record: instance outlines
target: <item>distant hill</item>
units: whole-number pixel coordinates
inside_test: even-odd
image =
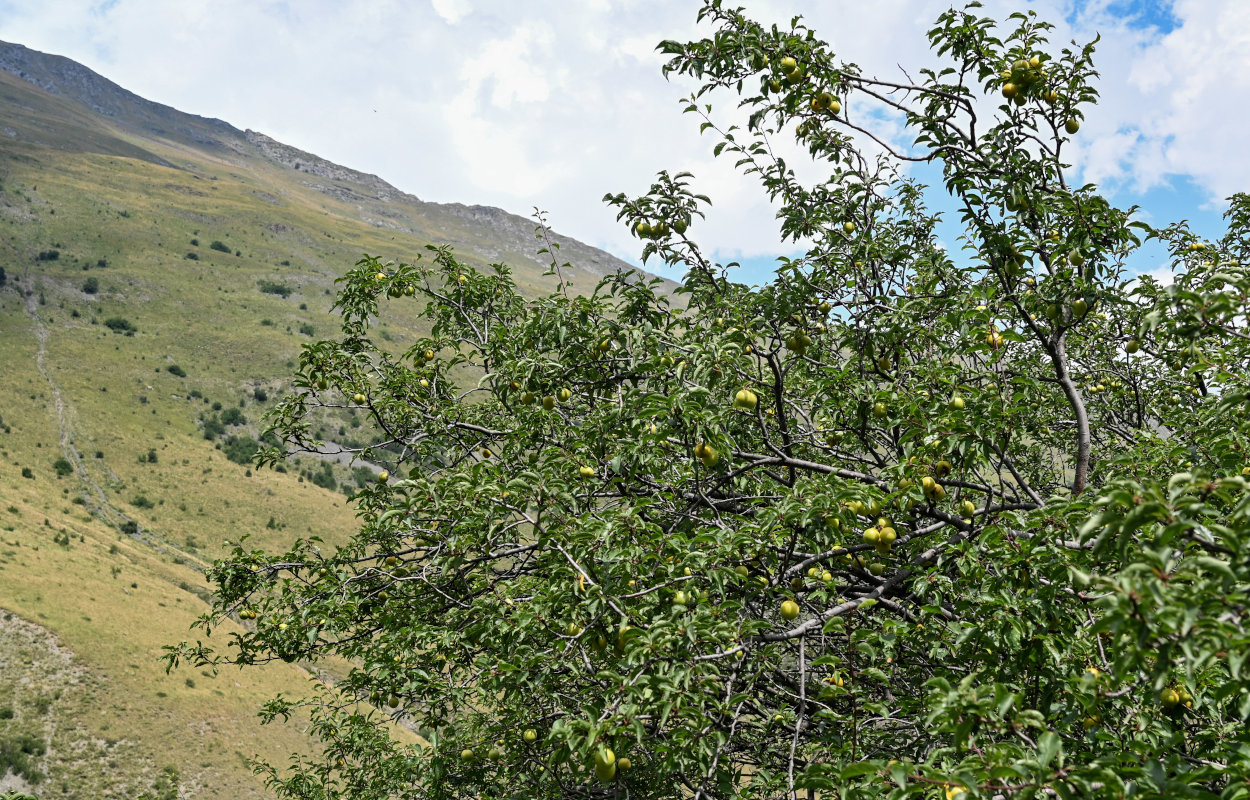
[[[246,763],[256,753],[282,764],[289,752],[314,749],[295,724],[260,729],[254,715],[261,701],[316,675],[296,663],[247,672],[163,671],[157,661],[163,644],[205,635],[187,628],[207,608],[203,567],[241,538],[272,550],[314,535],[332,545],[356,525],[345,494],[370,476],[367,467],[305,457],[281,471],[252,471],[247,457],[276,398],[289,389],[302,345],[335,333],[334,282],[364,253],[409,262],[429,244],[450,244],[470,264],[508,263],[524,291],[550,291],[547,262],[535,255],[534,221],[495,208],[425,202],[382,181],[251,132],[145,100],[71,60],[0,42],[0,371],[6,389],[0,401],[0,790],[31,787],[43,797],[261,797],[264,787]],[[578,290],[627,265],[601,250],[557,236]],[[398,351],[424,332],[411,300],[392,300],[377,332]],[[352,448],[360,418],[345,397],[343,410],[322,420],[321,438]],[[213,636],[220,646],[231,628],[250,623],[237,619]]]

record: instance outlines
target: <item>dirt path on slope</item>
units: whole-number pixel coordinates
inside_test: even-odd
[[[72,417],[72,410],[62,394],[46,364],[46,355],[49,332],[39,315],[35,289],[30,288],[33,280],[27,269],[22,281],[25,308],[34,330],[37,342],[36,367],[48,385],[52,397],[58,425],[60,449],[84,489],[86,506],[93,515],[121,532],[125,523],[135,521],[111,503],[106,492],[91,475],[84,460],[74,444]],[[158,551],[165,552],[166,548],[145,534],[136,524],[135,532],[128,534],[133,538]]]

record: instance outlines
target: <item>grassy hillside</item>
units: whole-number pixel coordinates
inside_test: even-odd
[[[282,762],[288,753],[312,749],[297,724],[260,728],[255,715],[262,701],[313,677],[298,664],[220,674],[184,669],[167,676],[158,662],[162,646],[194,635],[188,627],[207,607],[202,568],[244,534],[260,546],[278,548],[296,537],[343,538],[356,524],[344,492],[369,476],[346,465],[305,458],[280,471],[254,471],[242,456],[263,427],[263,414],[286,389],[302,343],[335,333],[334,280],[364,253],[409,261],[430,242],[452,242],[463,258],[480,266],[498,260],[514,264],[520,285],[536,292],[550,285],[533,253],[532,223],[489,208],[426,204],[383,183],[266,139],[143,102],[67,61],[43,71],[38,61],[23,61],[26,80],[4,71],[31,54],[0,43],[0,368],[6,390],[0,400],[0,788],[31,788],[42,797],[260,797],[264,789],[246,763],[256,755]],[[566,240],[562,254],[579,265],[577,286],[621,265],[606,254]],[[380,331],[399,349],[421,334],[411,301],[398,300]],[[326,439],[351,444],[357,419],[348,411],[322,431]],[[101,101],[111,114],[104,117],[74,95],[78,89]]]

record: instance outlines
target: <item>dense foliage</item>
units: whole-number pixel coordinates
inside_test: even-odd
[[[1095,92],[1092,47],[1051,47],[1048,25],[1026,14],[995,24],[972,8],[942,14],[929,36],[940,64],[913,83],[877,80],[842,62],[804,26],[766,29],[710,0],[699,15],[715,32],[703,41],[661,44],[670,70],[702,82],[688,109],[779,205],[782,234],[808,248],[763,287],[746,287],[705,257],[694,239],[707,199],[692,193],[690,176],[662,174],[647,196],[607,198],[644,244],[643,254],[687,271],[677,292],[636,275],[608,276],[586,297],[569,293],[557,252],[549,251],[559,289],[541,298],[520,297],[504,265],[476,272],[443,247],[409,265],[363,260],[342,281],[342,337],[304,346],[297,387],[271,417],[276,433],[300,451],[335,450],[311,436],[322,409],[355,408],[369,415],[376,438],[359,455],[387,470],[355,496],[362,525],[350,543],[329,553],[312,540],[275,555],[240,546],[210,573],[219,594],[205,631],[232,615],[247,622],[226,653],[191,644],[170,651],[170,662],[327,661],[335,680],[265,709],[274,718],[307,706],[325,758],[263,767],[279,796],[294,798],[815,797],[1247,797],[1250,793],[1250,618],[1250,495],[1246,468],[1250,198],[1232,197],[1225,238],[1200,242],[1183,224],[1153,229],[1071,179],[1063,154]],[[906,158],[937,163],[962,218],[964,253],[944,251],[923,188],[899,172]],[[388,306],[419,304],[433,334],[401,354],[380,345],[370,325]],[[1132,277],[1124,263],[1150,238],[1166,246],[1175,282]],[[799,181],[774,144],[795,136],[827,175],[816,184]],[[871,133],[883,113],[905,120],[915,145],[897,153]],[[705,99],[738,93],[744,124],[722,127]],[[424,742],[406,744],[391,719],[418,731]]]

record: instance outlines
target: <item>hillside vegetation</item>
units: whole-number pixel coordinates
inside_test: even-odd
[[[295,663],[257,671],[166,675],[157,661],[162,646],[186,637],[190,622],[207,609],[203,568],[244,536],[257,547],[282,547],[299,537],[340,542],[356,525],[345,496],[373,474],[346,457],[298,460],[277,471],[250,468],[266,412],[285,391],[301,345],[334,332],[333,282],[363,254],[409,261],[429,243],[451,243],[469,264],[510,261],[520,284],[535,292],[550,284],[534,254],[533,223],[492,208],[427,204],[374,179],[257,135],[149,103],[66,60],[0,43],[0,369],[6,388],[0,411],[0,788],[30,789],[45,797],[257,797],[264,788],[247,763],[256,754],[274,760],[309,748],[297,725],[260,727],[255,714],[263,701],[315,677]],[[361,417],[347,397],[321,421],[320,436],[334,448],[354,446]],[[589,267],[574,286],[621,265],[605,253],[562,239],[563,255]],[[389,316],[380,334],[398,351],[422,332],[410,310]],[[236,619],[215,633],[223,641],[246,622]]]

